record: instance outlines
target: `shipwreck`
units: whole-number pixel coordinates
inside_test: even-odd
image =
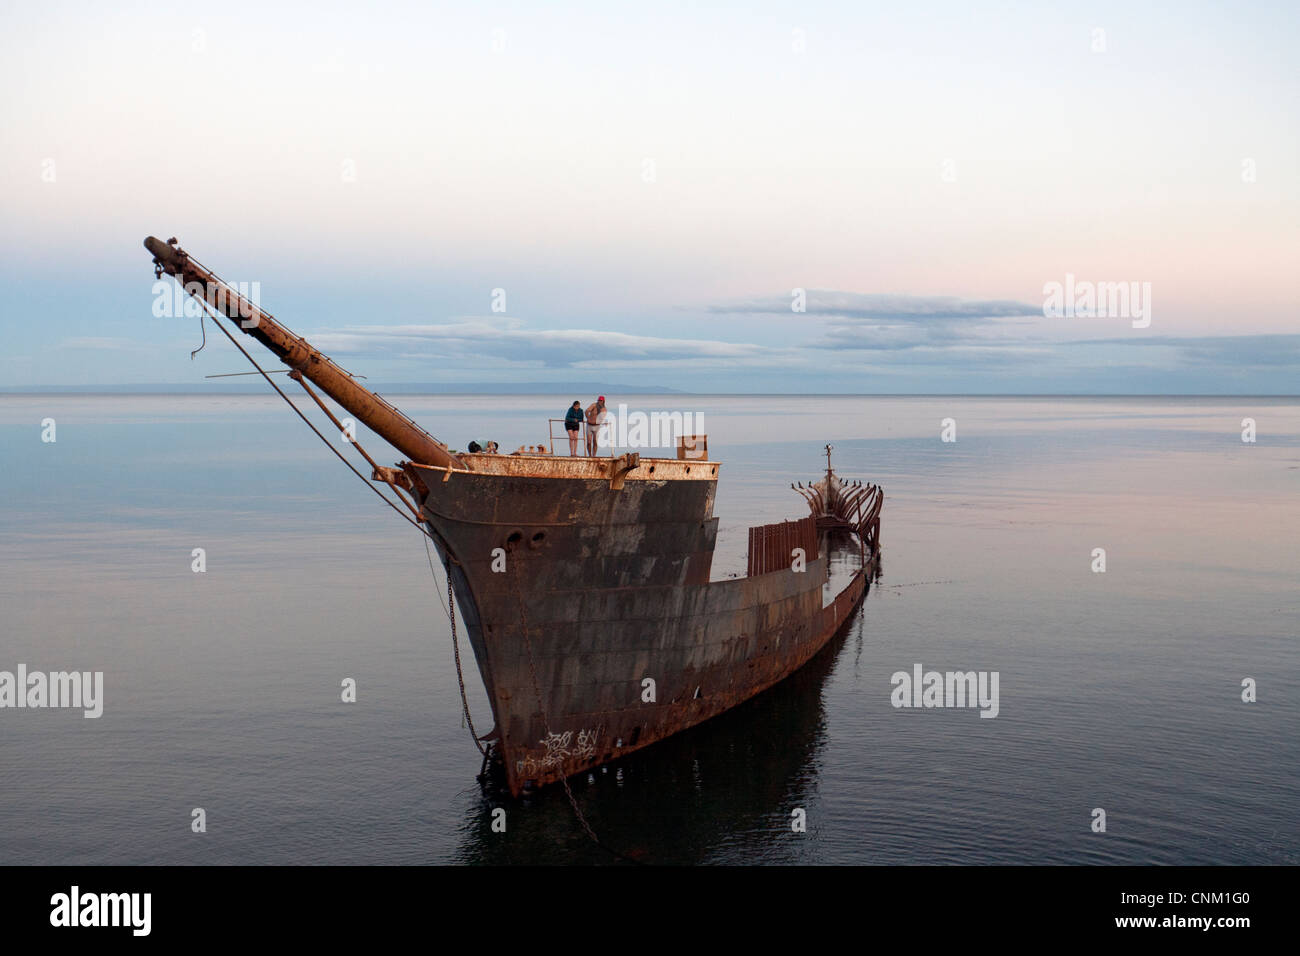
[[[370,480],[388,486],[436,550],[455,600],[448,610],[458,607],[491,707],[496,726],[478,738],[488,768],[503,775],[511,795],[564,780],[707,720],[787,678],[817,654],[853,615],[879,567],[882,490],[874,484],[844,481],[831,469],[829,445],[824,477],[809,485],[792,485],[808,507],[802,518],[750,528],[746,575],[712,579],[719,520],[713,513],[721,463],[708,459],[706,436],[681,436],[675,459],[627,453],[603,457],[455,452],[170,241],[146,238],[157,276],[172,275],[200,304],[242,352],[231,327],[255,339],[281,361],[337,428],[339,420],[308,382],[400,453],[402,460],[384,467],[355,445],[371,467]],[[825,594],[832,547],[849,549],[854,565],[837,594]]]

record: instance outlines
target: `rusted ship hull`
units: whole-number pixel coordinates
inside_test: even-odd
[[[718,521],[712,514],[718,463],[644,459],[614,482],[609,459],[547,461],[521,457],[481,461],[466,455],[471,472],[410,466],[424,518],[439,543],[497,721],[489,737],[513,795],[597,766],[708,719],[784,679],[812,658],[840,628],[864,594],[875,556],[853,577],[832,603],[822,607],[828,555],[811,517],[806,521],[805,563],[786,561],[776,571],[710,582],[709,577]],[[593,477],[566,476],[590,467]]]

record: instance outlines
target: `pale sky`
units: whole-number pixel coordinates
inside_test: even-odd
[[[703,391],[1300,392],[1300,322],[1294,277],[1300,257],[1300,100],[1295,61],[1300,19],[1295,3],[745,3],[700,10],[697,3],[368,4],[54,3],[4,8],[0,28],[0,386],[193,381],[244,367],[223,339],[191,363],[198,320],[157,316],[145,235],[169,236],[228,279],[260,283],[262,305],[353,370],[385,382],[619,381]],[[1149,282],[1149,325],[1137,329],[1129,317],[1044,318],[1045,286],[1069,275],[1087,283]],[[791,312],[793,289],[805,289],[805,312]],[[505,312],[492,311],[494,289],[504,289]]]

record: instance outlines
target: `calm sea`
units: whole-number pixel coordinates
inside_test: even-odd
[[[660,396],[628,399],[631,409],[702,412],[711,456],[720,461],[718,574],[743,566],[746,527],[798,515],[804,506],[789,483],[818,478],[829,441],[838,473],[884,485],[883,574],[840,639],[793,680],[717,719],[574,783],[574,795],[602,842],[651,863],[1300,863],[1300,400],[1104,398],[1099,399]],[[0,669],[104,671],[104,716],[93,721],[72,710],[0,710],[0,863],[604,863],[613,859],[586,838],[561,790],[508,804],[506,833],[491,830],[492,799],[475,782],[480,760],[462,720],[449,630],[419,535],[362,487],[275,396],[0,396]],[[397,403],[453,446],[491,438],[507,449],[542,440],[573,397],[402,396]],[[989,720],[973,709],[894,709],[890,675],[922,668],[999,673],[999,715]],[[492,719],[465,639],[470,707],[482,732]],[[343,679],[356,680],[357,703],[340,701]],[[956,442],[941,442],[941,421],[954,419]],[[56,442],[41,441],[44,418],[56,420]],[[1254,419],[1258,440],[1242,442],[1243,418]],[[206,833],[191,832],[193,810],[205,810]],[[805,810],[807,832],[791,831],[793,810]],[[192,572],[193,549],[205,549],[206,572]],[[1094,808],[1105,810],[1106,832],[1093,832]],[[1248,677],[1258,700],[1241,700]]]

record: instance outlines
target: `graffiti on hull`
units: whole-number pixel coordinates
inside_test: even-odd
[[[576,735],[571,730],[560,733],[548,732],[545,738],[537,742],[545,749],[540,756],[530,752],[516,761],[516,769],[519,774],[533,775],[556,768],[569,761],[589,759],[595,756],[601,728],[579,730]]]

